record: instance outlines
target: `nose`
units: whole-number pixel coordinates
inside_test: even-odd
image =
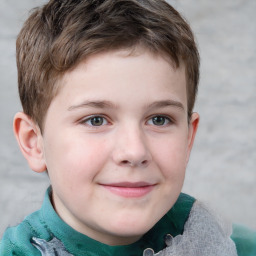
[[[135,167],[144,167],[148,166],[152,159],[151,153],[146,138],[142,131],[138,127],[133,129],[126,129],[122,131],[119,131],[119,133],[116,137],[115,144],[115,149],[113,153],[113,159],[116,164],[120,166]]]

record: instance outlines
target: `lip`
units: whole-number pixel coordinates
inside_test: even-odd
[[[148,183],[146,182],[118,182],[120,183],[105,184],[101,184],[104,188],[116,195],[127,198],[139,198],[144,196],[151,192],[155,186],[155,184]]]

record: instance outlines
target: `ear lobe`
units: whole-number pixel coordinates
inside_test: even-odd
[[[200,118],[198,113],[193,113],[191,117],[191,119],[189,125],[188,142],[187,160],[188,163],[190,155],[194,142],[195,138],[195,137],[197,130],[199,122],[199,120]]]
[[[46,170],[46,165],[44,159],[42,137],[40,129],[36,123],[28,116],[22,112],[20,112],[15,115],[13,125],[14,133],[22,153],[26,159],[31,169],[36,172],[42,172]]]

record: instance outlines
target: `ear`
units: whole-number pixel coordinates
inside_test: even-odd
[[[15,115],[13,125],[14,133],[18,143],[21,151],[26,159],[31,169],[36,172],[42,172],[46,170],[46,165],[44,160],[43,147],[43,140],[40,129],[36,123],[28,116],[22,112],[20,112]]]
[[[189,160],[190,155],[194,142],[194,141],[196,134],[200,118],[198,113],[193,113],[190,119],[189,125],[188,136],[188,141],[187,158],[187,163]]]

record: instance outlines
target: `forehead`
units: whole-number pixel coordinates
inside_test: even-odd
[[[87,97],[105,97],[107,93],[111,93],[107,96],[113,100],[122,98],[120,97],[133,99],[140,96],[142,101],[145,98],[158,100],[157,97],[162,97],[166,96],[177,97],[186,104],[186,85],[185,68],[182,63],[179,67],[175,67],[174,63],[161,55],[152,53],[142,48],[134,50],[127,49],[115,51],[104,52],[92,55],[85,60],[81,62],[73,69],[65,73],[63,77],[59,81],[59,90],[58,95],[61,95],[68,100],[74,97],[78,100]],[[125,92],[125,95],[121,95]]]

